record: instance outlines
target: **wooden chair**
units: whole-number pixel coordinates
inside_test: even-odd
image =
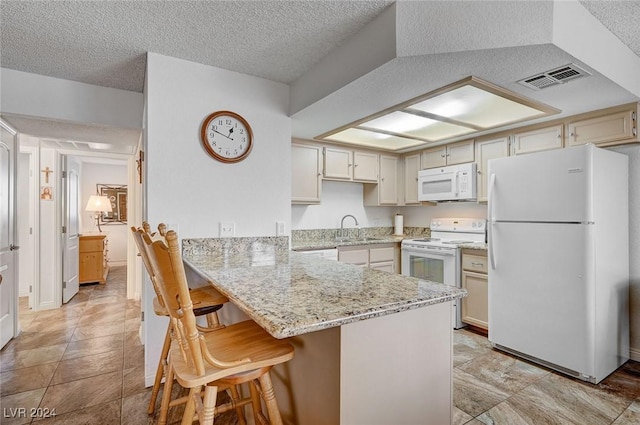
[[[207,328],[198,327],[203,331],[210,331],[222,327],[218,318],[217,311],[229,300],[211,286],[207,286],[190,290],[194,306],[194,315],[199,316],[205,316],[207,321]],[[166,228],[165,224],[158,227],[162,229],[158,235],[150,234],[150,225],[143,221],[143,227],[139,229],[131,227],[133,237],[144,265],[150,277],[156,296],[153,300],[154,313],[159,316],[170,316],[157,286],[142,239],[142,234],[147,234],[151,237],[162,237]],[[154,414],[158,394],[161,386],[167,362],[167,358],[171,343],[171,324],[169,324],[166,332],[162,350],[159,361],[148,408],[148,415]],[[186,399],[179,399],[172,401],[166,409],[160,411],[159,420],[162,423],[166,422],[169,407],[186,402]],[[172,391],[170,386],[164,390]]]
[[[174,376],[183,387],[191,389],[181,424],[191,424],[196,413],[201,424],[213,425],[215,415],[251,403],[256,424],[282,425],[282,421],[271,382],[270,368],[294,358],[294,347],[286,341],[273,338],[257,324],[250,320],[227,326],[214,332],[202,333],[196,326],[192,300],[188,287],[176,233],[170,230],[166,235],[166,241],[153,241],[148,234],[141,234],[160,291],[171,319],[173,340],[169,356],[166,381],[171,381]],[[234,387],[248,382],[251,396],[216,407],[217,392],[220,387]],[[170,398],[169,392],[164,392],[162,402],[164,406]],[[266,407],[268,419],[262,411],[262,400]]]

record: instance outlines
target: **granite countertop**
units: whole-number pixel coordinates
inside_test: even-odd
[[[463,244],[459,245],[460,248],[482,250],[486,251],[488,248],[488,244],[484,242],[474,242],[476,243]]]
[[[449,301],[467,296],[465,290],[433,282],[351,265],[290,251],[255,251],[251,252],[227,252],[220,254],[183,253],[183,260],[215,283],[216,288],[272,335],[277,338],[284,338],[338,326],[362,320]]]
[[[375,244],[395,243],[399,243],[407,236],[396,236],[390,235],[388,236],[382,236],[374,238],[358,239],[351,239],[344,241],[338,241],[334,239],[318,240],[304,240],[292,242],[292,246],[291,249],[295,251],[302,251],[335,248],[345,246],[351,246]]]

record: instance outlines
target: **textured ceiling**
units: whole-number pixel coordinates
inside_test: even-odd
[[[129,1],[3,1],[0,5],[2,51],[0,60],[2,67],[113,88],[142,92],[145,72],[145,53],[149,51],[285,83],[292,82],[326,54],[356,32],[393,2],[387,1]]]
[[[325,1],[319,0],[285,1],[26,1],[1,0],[0,5],[0,65],[5,68],[108,87],[141,92],[144,84],[146,51],[153,52],[290,84],[316,66],[322,59],[342,45],[394,2],[377,0],[359,1]],[[404,58],[379,70],[399,76],[406,72],[405,83],[382,94],[388,85],[388,75],[371,76],[348,85],[333,97],[350,106],[348,111],[341,110],[342,119],[349,115],[358,118],[368,114],[363,112],[367,107],[385,108],[394,96],[403,101],[413,96],[410,81],[423,83],[423,89],[453,79],[452,70],[466,73],[459,78],[474,74],[516,91],[523,89],[515,84],[515,69],[523,77],[572,61],[571,57],[551,48],[545,49],[544,56],[530,56],[532,48],[504,51],[509,55],[502,60],[503,68],[498,69],[495,57],[490,57],[479,47],[467,55],[437,55],[437,64],[426,57]],[[580,1],[585,8],[636,54],[640,56],[640,1]],[[37,136],[73,140],[109,140],[109,128],[96,128],[93,136],[89,127],[72,123],[39,122],[28,117],[12,117],[19,131]],[[621,89],[611,82],[594,79],[555,89],[556,94],[585,104],[593,100],[580,97],[582,93],[600,84],[602,91],[591,97],[602,102],[606,94],[616,95]],[[318,106],[293,116],[294,135],[299,122],[316,123],[337,110],[318,101]],[[553,90],[530,95],[554,106]],[[118,134],[118,138],[137,143],[137,134]],[[363,99],[363,93],[378,93],[378,99]],[[310,129],[306,136],[312,137],[320,133]],[[483,24],[482,20],[476,20],[471,27]],[[469,7],[471,3],[455,3]],[[429,25],[428,15],[423,25]]]

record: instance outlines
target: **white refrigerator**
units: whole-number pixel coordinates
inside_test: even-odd
[[[588,145],[489,160],[488,238],[489,272],[489,341],[497,348],[589,382],[598,383],[625,362],[629,356],[629,321],[628,156]]]

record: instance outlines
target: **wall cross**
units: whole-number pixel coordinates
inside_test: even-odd
[[[54,172],[52,171],[54,170],[49,169],[48,165],[45,169],[41,170],[41,172],[45,173],[45,183],[49,183],[49,174]]]

